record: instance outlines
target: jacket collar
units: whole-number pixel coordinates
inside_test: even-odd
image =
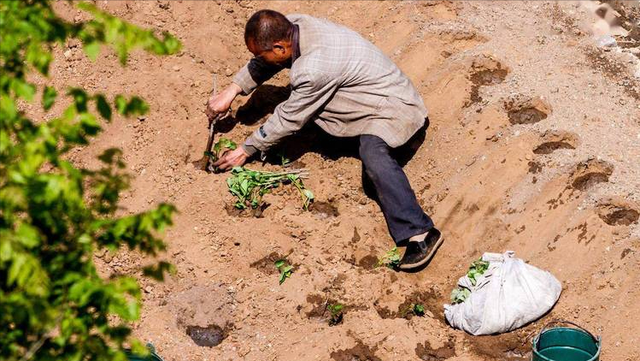
[[[301,53],[300,48],[300,31],[298,23],[293,25],[292,44],[293,49],[292,52],[292,65],[296,60],[296,59],[300,57]]]

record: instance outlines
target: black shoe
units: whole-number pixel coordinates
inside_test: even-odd
[[[416,242],[414,241],[409,241],[404,254],[400,262],[399,269],[406,270],[417,268],[428,262],[435,254],[437,250],[443,242],[443,238],[440,231],[433,227],[428,233],[424,240]]]

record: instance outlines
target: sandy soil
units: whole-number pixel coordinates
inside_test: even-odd
[[[98,1],[100,7],[139,25],[170,31],[181,39],[185,50],[176,56],[157,59],[140,52],[133,55],[123,70],[110,52],[91,64],[75,42],[61,48],[52,73],[57,84],[79,84],[95,92],[141,94],[151,105],[151,113],[137,120],[115,119],[91,147],[77,150],[73,157],[79,164],[96,165],[95,157],[104,147],[122,147],[135,182],[123,201],[123,213],[140,211],[165,200],[174,203],[180,211],[174,227],[167,233],[168,251],[163,257],[175,264],[179,273],[163,284],[143,280],[144,311],[135,328],[136,337],[153,343],[165,360],[528,360],[528,338],[553,317],[576,321],[604,338],[603,360],[640,360],[640,344],[637,337],[640,233],[639,220],[640,151],[639,88],[633,73],[635,64],[628,52],[598,50],[588,30],[594,15],[580,4],[568,2],[351,1],[347,2],[238,1]],[[362,193],[360,162],[343,142],[323,138],[312,127],[284,144],[284,154],[312,170],[307,185],[324,205],[311,212],[302,212],[297,194],[285,188],[265,197],[270,205],[259,218],[228,213],[225,207],[232,202],[223,174],[208,174],[192,166],[201,156],[206,140],[205,102],[215,73],[221,86],[228,84],[233,74],[250,56],[242,41],[243,24],[253,11],[267,7],[287,13],[304,12],[351,26],[383,49],[408,74],[423,95],[432,121],[425,141],[405,168],[419,200],[448,239],[429,266],[419,273],[399,273],[373,265],[393,245],[378,206]],[[444,324],[442,306],[467,264],[486,251],[500,252],[513,249],[521,258],[556,275],[565,286],[560,301],[549,315],[524,329],[501,336],[471,337]],[[239,98],[233,106],[233,116],[240,122],[226,125],[225,136],[241,142],[287,94],[287,73],[282,73],[250,98]],[[116,255],[100,254],[97,260],[106,275],[112,272],[133,272],[147,261],[127,251]],[[280,286],[272,261],[285,254],[296,267],[292,277]],[[324,303],[337,301],[347,306],[342,324],[328,326]],[[216,347],[198,346],[187,333],[197,338],[202,328],[216,329],[223,341]],[[426,317],[402,317],[407,304],[425,303]],[[59,3],[60,11],[70,18],[82,19],[83,15]],[[278,164],[255,164],[251,167],[277,169]]]

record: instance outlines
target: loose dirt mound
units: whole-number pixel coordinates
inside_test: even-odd
[[[528,337],[552,317],[573,320],[604,337],[603,360],[640,360],[635,328],[640,319],[637,263],[640,232],[638,224],[640,129],[633,79],[613,54],[597,50],[582,25],[590,14],[567,2],[350,1],[346,2],[198,1],[97,2],[106,10],[138,24],[172,32],[182,40],[185,50],[177,56],[159,59],[139,53],[132,56],[126,69],[121,69],[115,55],[108,52],[95,64],[86,60],[78,43],[61,47],[52,71],[59,84],[79,84],[103,94],[138,93],[150,102],[152,111],[146,118],[130,121],[115,119],[93,146],[75,152],[74,161],[89,165],[96,164],[95,155],[108,146],[122,147],[135,183],[125,198],[123,213],[140,211],[160,201],[171,201],[181,211],[166,237],[169,247],[165,257],[177,266],[178,274],[162,285],[144,281],[144,307],[141,321],[136,324],[136,336],[153,343],[165,360],[527,360]],[[350,144],[325,139],[312,126],[284,143],[284,155],[312,170],[307,186],[315,192],[318,202],[312,212],[301,211],[296,192],[281,189],[264,197],[270,205],[257,217],[229,214],[224,206],[233,203],[225,185],[226,174],[206,174],[191,163],[201,158],[207,134],[203,105],[211,91],[213,73],[223,87],[251,55],[244,48],[243,25],[252,12],[264,7],[325,17],[353,28],[382,48],[407,73],[423,96],[431,114],[427,137],[405,169],[420,202],[448,239],[429,266],[419,273],[399,273],[375,266],[378,258],[393,246],[379,208],[362,190],[360,165]],[[564,284],[564,293],[552,313],[524,330],[497,337],[471,337],[444,324],[442,304],[470,261],[487,251],[499,252],[514,249],[518,256],[555,274]],[[286,71],[248,98],[238,98],[223,130],[226,136],[240,142],[288,95]],[[100,258],[102,273],[130,272],[146,261],[130,253]],[[342,324],[329,326],[325,317],[308,316],[328,301],[348,305]],[[284,255],[296,269],[281,286],[273,262]],[[426,307],[425,317],[402,317],[405,306],[419,302]],[[68,18],[84,18],[64,2],[57,5]],[[276,169],[279,165],[253,163],[250,167]]]

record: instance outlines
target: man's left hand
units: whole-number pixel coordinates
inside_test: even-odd
[[[241,166],[245,164],[246,161],[249,156],[242,147],[238,147],[237,149],[230,151],[224,153],[219,160],[212,164],[222,170],[227,170],[237,166]]]

